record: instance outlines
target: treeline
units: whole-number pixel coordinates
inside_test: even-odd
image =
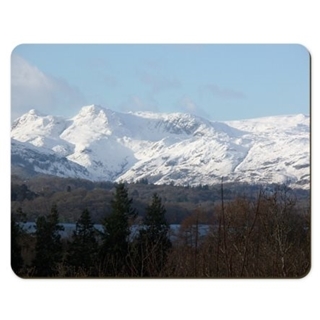
[[[26,278],[32,277],[113,278],[119,277],[126,278],[148,277],[159,278],[294,278],[305,276],[310,268],[310,210],[301,210],[297,204],[295,194],[287,187],[278,187],[271,191],[260,189],[254,199],[242,196],[226,202],[224,186],[220,187],[220,200],[216,202],[209,215],[199,207],[183,219],[178,232],[173,235],[166,217],[166,209],[159,195],[154,192],[143,213],[139,215],[137,210],[125,184],[121,183],[116,185],[110,201],[110,211],[102,218],[103,231],[95,230],[90,211],[85,208],[78,219],[72,237],[68,239],[61,238],[62,227],[59,223],[58,206],[52,205],[50,214],[37,216],[35,233],[28,233],[20,226],[24,215],[21,209],[12,217],[11,234],[11,260],[12,268],[17,275]]]
[[[49,212],[52,205],[56,204],[59,208],[60,217],[61,221],[73,223],[78,219],[83,209],[86,208],[90,211],[92,219],[95,223],[100,223],[106,212],[111,210],[111,201],[118,183],[104,182],[93,182],[85,180],[60,178],[59,177],[36,177],[23,182],[16,179],[12,179],[11,192],[11,202],[13,211],[16,211],[19,207],[23,208],[29,222],[34,221],[44,212]],[[133,198],[133,204],[139,213],[143,212],[154,193],[161,194],[162,200],[166,207],[166,217],[169,223],[179,223],[195,209],[201,203],[203,210],[209,212],[211,209],[215,200],[219,199],[219,193],[212,189],[210,190],[199,186],[195,188],[191,188],[167,185],[154,185],[148,184],[145,180],[137,183],[127,184],[129,196]],[[231,192],[225,196],[231,198]]]
[[[104,217],[105,213],[111,211],[111,201],[117,185],[117,183],[107,182],[94,182],[82,179],[62,178],[45,175],[33,177],[23,180],[20,177],[12,176],[11,187],[11,206],[14,215],[20,206],[25,212],[27,221],[36,221],[37,217],[46,212],[50,212],[52,205],[56,204],[59,209],[60,222],[75,223],[80,216],[84,208],[89,209],[93,223],[100,223]],[[212,209],[215,203],[220,201],[220,185],[199,185],[195,187],[186,187],[170,185],[157,185],[149,184],[146,179],[142,179],[136,183],[127,184],[129,196],[133,198],[133,205],[141,216],[154,193],[161,195],[162,201],[166,208],[166,218],[170,224],[179,224],[200,206],[202,211],[209,215],[212,213]],[[255,200],[261,186],[257,185],[228,183],[224,182],[224,198],[225,202],[234,200],[239,195]],[[309,204],[310,191],[306,190],[299,190],[295,189],[294,191],[297,197],[299,206],[307,208]],[[276,187],[271,185],[263,188],[272,190]]]

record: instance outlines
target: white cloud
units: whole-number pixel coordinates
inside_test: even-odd
[[[208,93],[216,97],[223,99],[244,99],[247,97],[246,96],[243,92],[232,89],[226,88],[222,88],[215,84],[208,84],[204,86],[203,85],[200,89],[200,92],[206,94]]]
[[[19,56],[14,54],[11,59],[11,112],[12,120],[33,108],[37,109],[45,113],[56,114],[64,114],[68,113],[72,114],[73,110],[77,110],[82,105],[86,103],[84,96],[80,93],[78,89],[69,85],[65,80],[56,78],[45,73],[29,63],[26,60]]]
[[[209,118],[209,117],[208,113],[207,113],[189,97],[188,96],[184,96],[178,103],[178,108],[183,112],[192,114],[200,116],[205,118]]]

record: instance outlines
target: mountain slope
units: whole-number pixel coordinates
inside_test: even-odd
[[[36,158],[41,154],[49,154],[52,164],[58,161],[60,175],[85,177],[92,180],[131,181],[147,178],[150,182],[160,184],[173,182],[180,185],[212,184],[218,182],[223,175],[224,180],[255,183],[288,183],[294,186],[309,187],[310,177],[310,117],[304,115],[282,116],[227,122],[213,122],[188,114],[177,113],[169,114],[159,114],[147,112],[121,113],[93,105],[83,107],[76,116],[68,120],[57,117],[42,115],[33,109],[15,121],[12,127],[12,153],[16,157],[19,153],[21,159]],[[42,172],[46,170],[53,175],[54,170],[41,168]],[[16,158],[12,158],[13,165],[17,165]],[[34,170],[39,172],[39,168],[34,166]]]

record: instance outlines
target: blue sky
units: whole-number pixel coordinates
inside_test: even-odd
[[[216,121],[243,119],[274,115],[304,113],[309,115],[310,101],[310,62],[308,50],[300,45],[255,45],[167,44],[123,44],[89,45],[27,44],[18,46],[12,51],[11,62],[11,112],[13,120],[33,107],[43,113],[73,117],[83,105],[96,104],[118,111],[190,112]]]

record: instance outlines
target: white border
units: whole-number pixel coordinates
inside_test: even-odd
[[[312,270],[308,276],[300,280],[144,280],[21,280],[11,272],[10,265],[9,225],[10,221],[10,150],[9,143],[10,121],[10,55],[15,46],[24,43],[251,43],[300,43],[307,47],[312,56],[312,132],[313,136],[312,155],[312,193],[314,198],[317,188],[317,150],[314,142],[318,136],[317,95],[320,50],[318,33],[319,25],[318,11],[314,1],[229,1],[153,1],[124,1],[102,2],[94,0],[87,2],[65,1],[57,0],[53,2],[12,0],[1,6],[0,30],[2,43],[0,52],[1,88],[1,155],[0,159],[1,181],[2,216],[1,251],[1,315],[17,318],[43,319],[112,318],[142,318],[149,319],[184,318],[199,319],[203,318],[286,319],[320,319],[319,296],[319,236],[317,204],[313,198],[312,209]]]

